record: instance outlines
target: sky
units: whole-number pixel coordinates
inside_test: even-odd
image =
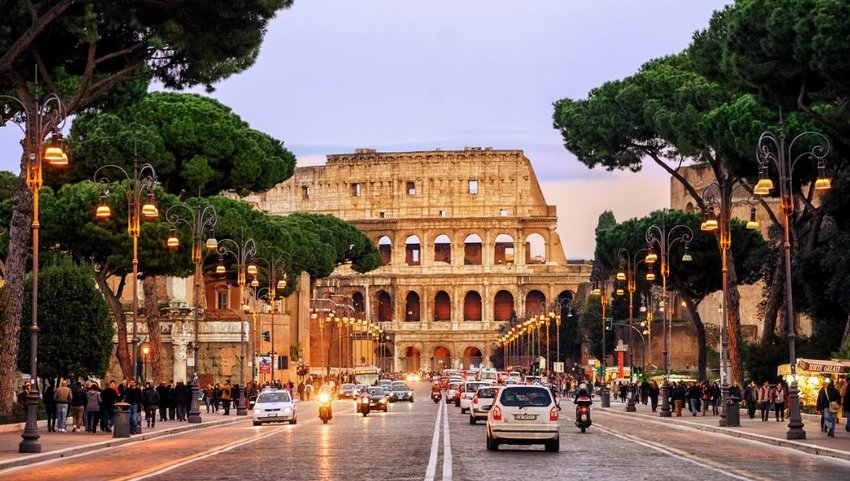
[[[589,170],[564,148],[559,132],[552,127],[553,103],[562,98],[586,98],[590,90],[606,82],[629,76],[648,60],[686,49],[695,31],[706,28],[712,12],[731,2],[717,0],[296,0],[293,7],[280,13],[269,26],[257,63],[245,72],[221,82],[211,94],[255,128],[281,140],[298,157],[298,166],[322,164],[326,154],[349,153],[360,146],[385,151],[452,149],[474,146],[523,150],[533,164],[548,204],[558,207],[558,229],[567,258],[593,258],[595,225],[601,212],[611,209],[619,222],[669,206],[669,178],[652,163],[639,173]],[[19,172],[21,132],[12,126],[0,129],[0,169]]]

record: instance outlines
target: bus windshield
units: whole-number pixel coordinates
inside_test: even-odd
[[[357,384],[365,384],[370,386],[375,385],[380,377],[380,369],[376,367],[372,366],[370,367],[360,367],[354,368],[354,382]]]

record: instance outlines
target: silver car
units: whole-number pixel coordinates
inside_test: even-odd
[[[258,426],[266,422],[289,422],[289,424],[297,424],[296,402],[292,398],[287,390],[265,390],[258,395],[254,405],[252,416],[254,426]]]
[[[559,410],[548,387],[533,385],[508,385],[500,390],[487,418],[487,449],[495,452],[500,444],[544,444],[546,451],[559,452]]]

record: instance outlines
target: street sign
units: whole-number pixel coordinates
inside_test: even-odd
[[[553,369],[555,373],[560,373],[564,372],[564,362],[554,362],[553,365]]]
[[[540,369],[546,369],[547,362],[545,357],[540,356],[538,360],[538,365]]]

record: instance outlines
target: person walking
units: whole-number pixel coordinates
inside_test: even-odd
[[[101,392],[101,431],[106,432],[111,432],[114,421],[115,404],[119,398],[118,390],[113,379]]]
[[[56,432],[56,427],[57,405],[54,397],[55,395],[55,390],[52,381],[47,381],[47,385],[43,393],[43,402],[44,402],[47,420],[47,424],[48,432]]]
[[[141,404],[141,391],[136,385],[134,379],[130,379],[127,386],[123,391],[122,396],[123,401],[129,404],[130,428],[130,434],[140,434],[140,428],[139,407]]]
[[[156,388],[159,400],[158,406],[159,410],[159,421],[164,423],[167,419],[169,399],[169,392],[168,388],[165,383],[161,381]]]
[[[88,414],[86,418],[86,431],[95,434],[100,420],[101,398],[101,391],[98,384],[92,381],[86,394],[86,411]]]
[[[744,395],[747,406],[748,415],[750,419],[754,419],[756,409],[758,401],[758,387],[752,379],[747,386]]]
[[[224,411],[225,416],[229,415],[230,411],[232,390],[230,380],[227,380],[221,390],[221,399]]]
[[[305,384],[303,380],[300,380],[298,384],[297,389],[300,401],[304,401],[305,399],[305,392],[306,388]]]
[[[156,411],[160,401],[159,394],[156,388],[152,386],[151,382],[146,382],[144,390],[143,389],[141,397],[145,412],[145,418],[147,427],[151,428],[155,427],[156,417]]]
[[[674,409],[677,417],[681,417],[681,414],[685,397],[686,390],[683,382],[678,382],[673,388],[671,397],[673,401]]]
[[[824,427],[827,433],[827,437],[834,437],[834,433],[836,422],[836,415],[839,411],[840,401],[840,394],[831,382],[827,381],[818,393],[816,408],[822,413]]]
[[[771,389],[768,381],[764,381],[762,385],[758,390],[758,403],[761,413],[761,420],[766,423],[769,419],[769,415],[771,399]]]
[[[777,422],[784,422],[785,414],[784,415],[785,406],[785,402],[786,392],[782,384],[783,383],[777,383],[775,387],[772,391],[772,402],[774,407],[775,413],[775,417]]]
[[[72,398],[71,390],[67,385],[67,380],[61,380],[60,385],[55,391],[54,398],[56,402],[57,418],[57,432],[67,433],[66,428],[69,408]]]
[[[72,396],[71,405],[73,421],[73,427],[72,432],[76,432],[82,428],[84,409],[87,403],[87,394],[81,382],[77,381],[71,391]]]
[[[844,387],[845,391],[842,397],[842,401],[843,411],[846,421],[845,431],[850,432],[850,383],[846,382]]]
[[[179,380],[174,389],[174,394],[175,398],[174,401],[177,412],[177,421],[186,421],[187,406],[189,405],[191,397],[191,391],[188,385],[184,384],[183,380]]]
[[[656,381],[652,380],[650,383],[648,394],[650,401],[651,408],[653,413],[657,412],[658,403],[658,399],[660,394],[660,389]]]

